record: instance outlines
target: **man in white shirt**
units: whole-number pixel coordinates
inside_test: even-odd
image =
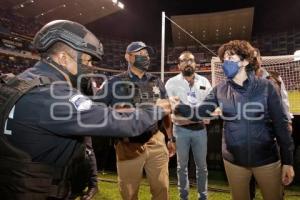
[[[176,139],[177,166],[178,186],[181,200],[187,200],[189,189],[188,170],[189,150],[191,147],[193,154],[196,167],[196,173],[198,193],[199,200],[203,200],[207,199],[207,175],[208,175],[206,162],[207,148],[207,134],[204,122],[194,122],[186,120],[178,120],[174,118],[173,121],[174,125],[173,128],[173,132]],[[192,106],[196,106],[201,103],[211,90],[211,85],[206,78],[195,73],[196,65],[194,55],[188,51],[183,51],[179,57],[179,64],[178,66],[181,71],[181,73],[168,80],[165,86],[169,97],[178,96],[181,102]]]

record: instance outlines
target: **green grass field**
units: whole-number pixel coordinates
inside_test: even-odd
[[[117,175],[112,173],[106,174],[99,173],[99,179],[101,180],[99,184],[100,191],[94,199],[97,200],[121,200],[120,194],[119,194],[117,182]],[[227,200],[231,199],[229,188],[227,183],[223,176],[217,173],[211,172],[209,176],[209,189],[208,194],[210,200]],[[300,186],[290,186],[285,191],[286,196],[285,199],[288,200],[300,200]],[[150,200],[151,198],[148,182],[144,179],[141,185],[139,192],[139,200]],[[176,178],[170,178],[170,200],[175,200],[179,199],[178,194],[176,183]],[[190,193],[190,200],[197,200],[197,195],[196,188],[193,186],[191,186]],[[256,199],[262,200],[262,197],[258,189]]]

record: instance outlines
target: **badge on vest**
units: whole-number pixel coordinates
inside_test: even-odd
[[[72,103],[76,109],[76,110],[81,111],[89,110],[91,107],[93,103],[92,102],[89,98],[83,95],[79,94],[73,96],[68,100]]]
[[[152,90],[155,95],[160,95],[160,91],[159,87],[155,86],[153,86],[153,90]]]

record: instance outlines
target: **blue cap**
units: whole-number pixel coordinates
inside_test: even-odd
[[[154,51],[152,47],[146,45],[144,42],[140,41],[135,41],[137,42],[133,42],[128,45],[126,51],[126,53],[136,52],[141,50],[143,49],[147,49],[148,53],[150,54],[154,54]]]

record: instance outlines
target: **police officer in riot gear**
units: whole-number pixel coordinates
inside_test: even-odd
[[[90,99],[83,95],[74,87],[78,85],[77,77],[90,67],[92,59],[100,59],[103,53],[102,46],[96,37],[82,25],[74,22],[63,20],[58,20],[46,24],[36,35],[33,42],[34,46],[42,55],[42,59],[34,67],[27,70],[17,77],[1,82],[0,87],[0,123],[1,127],[0,138],[0,193],[2,199],[67,199],[71,193],[80,195],[86,185],[88,172],[85,154],[85,147],[83,141],[84,136],[119,136],[123,137],[136,136],[147,131],[151,131],[153,126],[160,119],[169,112],[168,102],[160,100],[155,107],[145,106],[132,112],[123,113],[117,112],[102,105],[94,105]]]

